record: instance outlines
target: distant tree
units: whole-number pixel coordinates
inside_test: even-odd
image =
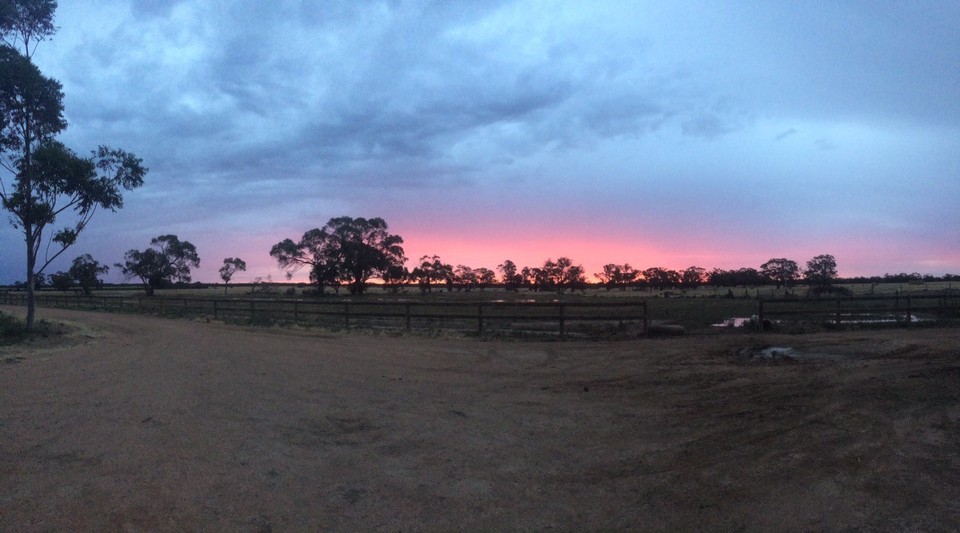
[[[827,254],[823,254],[813,258],[806,263],[806,268],[804,272],[804,277],[810,285],[819,290],[823,290],[829,288],[837,278],[836,261],[833,255]]]
[[[636,283],[642,273],[627,263],[621,265],[615,264],[610,264],[604,265],[602,272],[594,274],[608,290],[619,288],[622,292],[629,286]]]
[[[680,282],[683,287],[696,288],[706,281],[707,278],[706,269],[695,266],[691,266],[684,270],[680,274]]]
[[[52,21],[57,2],[38,0],[8,0],[0,3],[0,39],[6,44],[0,45],[0,166],[14,177],[8,186],[0,179],[0,199],[4,208],[12,214],[11,223],[23,233],[27,251],[26,262],[27,279],[32,279],[73,244],[99,207],[114,211],[122,206],[121,189],[131,190],[141,185],[146,171],[141,160],[130,154],[102,146],[88,158],[79,157],[54,138],[68,125],[63,117],[63,86],[54,79],[45,77],[30,59],[37,45],[56,31]],[[26,328],[32,328],[35,315],[34,286],[28,283]],[[76,216],[71,223],[53,232],[44,234],[69,210]]]
[[[474,270],[476,275],[478,284],[481,291],[482,291],[487,287],[494,285],[496,282],[496,275],[494,271],[484,267],[480,267]]]
[[[287,270],[286,275],[289,280],[295,272],[305,267],[309,268],[309,280],[318,286],[319,293],[323,295],[323,289],[326,284],[335,285],[340,277],[340,270],[333,251],[329,234],[326,229],[315,228],[304,233],[299,242],[294,242],[290,239],[285,239],[271,248],[270,255],[277,261],[280,268]]]
[[[59,271],[49,276],[50,284],[56,289],[64,292],[70,289],[74,284],[74,280],[69,273]]]
[[[442,262],[439,256],[436,255],[430,256],[425,255],[420,258],[420,264],[411,271],[411,278],[418,282],[421,292],[426,293],[431,292],[433,286],[446,281],[453,279],[453,267]]]
[[[540,291],[554,290],[559,294],[563,294],[569,290],[584,290],[586,286],[585,269],[580,265],[574,265],[572,260],[566,257],[560,257],[555,261],[548,258],[540,269],[532,269],[533,279]]]
[[[524,276],[519,272],[515,263],[509,259],[498,265],[497,269],[500,273],[501,277],[501,281],[506,291],[517,291],[524,283]]]
[[[760,273],[765,277],[776,284],[776,288],[785,287],[789,287],[790,283],[800,278],[800,269],[797,263],[791,260],[783,258],[772,258],[760,266]]]
[[[552,289],[551,280],[549,273],[546,269],[538,267],[523,267],[521,270],[521,275],[523,279],[523,284],[535,292],[543,291]]]
[[[578,290],[582,291],[586,289],[586,281],[585,270],[582,265],[574,265],[571,259],[565,257],[561,257],[557,259],[558,275],[558,282],[557,280],[558,292],[561,294],[568,290]]]
[[[463,290],[470,291],[478,285],[478,278],[476,272],[471,267],[464,265],[457,265],[453,273],[454,284],[458,291]]]
[[[659,290],[675,287],[679,285],[681,281],[681,275],[677,271],[660,267],[653,267],[647,269],[642,272],[644,280],[651,288]]]
[[[735,270],[730,270],[714,269],[708,275],[708,284],[719,287],[754,286],[761,286],[765,284],[766,279],[758,270],[751,268],[742,268]]]
[[[330,220],[326,226],[334,239],[338,262],[341,267],[340,280],[349,286],[351,294],[360,294],[364,292],[366,282],[373,277],[380,277],[391,265],[403,265],[405,260],[402,237],[388,233],[388,224],[381,218],[360,218],[340,217]]]
[[[109,272],[109,266],[101,264],[88,254],[84,254],[75,258],[69,270],[69,274],[81,287],[85,295],[90,295],[93,288],[102,286],[102,281],[99,277]]]
[[[224,282],[225,296],[227,293],[227,287],[235,273],[239,271],[246,271],[246,262],[239,258],[225,258],[219,272],[221,278]]]
[[[339,217],[330,219],[324,227],[308,231],[298,244],[288,238],[274,246],[270,253],[278,262],[281,268],[288,268],[288,274],[309,264],[312,274],[316,274],[318,283],[328,281],[328,276],[335,274],[337,281],[346,284],[352,294],[363,294],[368,279],[381,276],[393,265],[403,265],[405,260],[401,236],[389,234],[387,223],[381,218],[366,219],[362,218]]]
[[[393,264],[386,269],[381,276],[386,288],[390,289],[393,292],[398,292],[401,285],[409,279],[410,273],[406,267],[402,265]]]
[[[147,296],[153,296],[157,288],[180,282],[187,283],[191,282],[190,269],[199,267],[200,259],[194,245],[187,241],[180,241],[176,235],[162,235],[151,240],[150,247],[142,251],[131,249],[125,255],[125,263],[117,263],[116,266],[121,269],[125,279],[138,278],[143,282]]]

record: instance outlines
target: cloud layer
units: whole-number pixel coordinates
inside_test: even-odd
[[[820,253],[836,254],[842,274],[877,274],[889,271],[960,272],[960,216],[953,206],[960,184],[960,8],[952,2],[786,4],[763,2],[673,5],[613,2],[358,2],[116,1],[96,5],[63,2],[56,18],[61,31],[34,56],[43,71],[63,81],[69,128],[63,140],[80,152],[104,143],[134,151],[152,168],[144,188],[129,194],[123,212],[99,215],[75,249],[110,263],[162,233],[175,233],[197,245],[204,263],[198,278],[213,281],[221,258],[241,255],[251,267],[248,277],[280,274],[267,254],[271,244],[341,216],[383,216],[407,241],[408,256],[440,254],[446,261],[493,268],[504,259],[530,264],[566,254],[596,272],[606,261],[679,268],[756,266],[770,257],[808,258]],[[22,278],[20,239],[12,229],[0,232],[2,283]]]

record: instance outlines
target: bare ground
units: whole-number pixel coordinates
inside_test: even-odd
[[[960,523],[960,331],[954,329],[895,330],[790,336],[716,335],[613,343],[509,342],[267,330],[159,318],[41,309],[41,317],[68,321],[78,327],[69,342],[0,348],[0,529],[14,531],[75,530],[404,530],[495,529],[948,530]],[[754,357],[767,345],[793,348],[788,357]]]

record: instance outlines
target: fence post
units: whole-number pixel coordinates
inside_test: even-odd
[[[558,303],[559,332],[561,337],[565,337],[565,331],[564,308],[564,303]]]
[[[764,330],[764,304],[762,299],[758,299],[758,329],[761,334]]]
[[[294,321],[298,321],[299,319],[298,306],[298,300],[294,300],[293,304],[294,310]]]
[[[649,320],[648,303],[645,299],[642,303],[643,311],[643,332],[644,336],[649,336]]]
[[[255,319],[256,313],[255,305],[256,301],[254,300],[250,300],[250,318],[251,320]]]
[[[345,328],[349,328],[349,303],[344,302],[344,320]]]
[[[478,335],[483,335],[483,306],[482,304],[478,304]]]
[[[836,317],[835,321],[837,326],[841,326],[842,322],[841,317],[841,303],[842,301],[839,297],[836,302]]]
[[[910,296],[907,296],[906,301],[906,328],[910,328],[912,317],[911,300]]]
[[[411,304],[406,302],[405,307],[405,313],[406,329],[408,332],[411,331]]]
[[[213,303],[213,309],[214,319],[217,320],[218,318],[218,300],[214,298]]]

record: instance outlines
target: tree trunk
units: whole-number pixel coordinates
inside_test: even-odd
[[[30,331],[33,327],[35,316],[35,282],[34,277],[35,259],[33,256],[31,243],[28,242],[27,273],[27,303],[26,330]]]

